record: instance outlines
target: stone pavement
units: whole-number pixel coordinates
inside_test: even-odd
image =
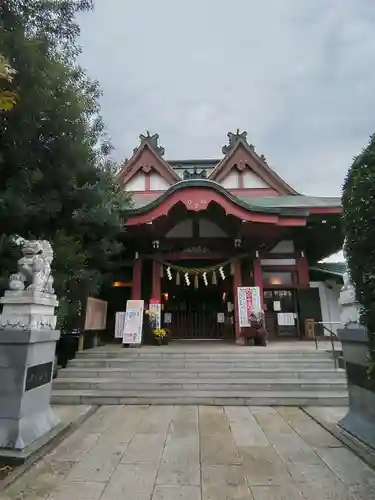
[[[375,472],[366,465],[300,409],[291,407],[269,407],[125,406],[103,406],[52,452],[28,471],[0,496],[1,500],[27,499],[32,500],[278,500],[369,500],[375,498]]]

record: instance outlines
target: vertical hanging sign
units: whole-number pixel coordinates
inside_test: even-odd
[[[261,310],[260,303],[260,287],[237,287],[238,307],[239,327],[250,327],[251,325],[250,321],[252,313],[257,313]]]
[[[151,313],[154,320],[154,327],[159,329],[160,327],[161,329],[161,301],[158,299],[150,299],[150,303],[149,308]]]
[[[118,311],[120,312],[116,312],[115,319],[115,338],[123,338],[124,331],[125,325],[125,321],[126,313],[122,311]]]
[[[144,305],[144,300],[128,300],[126,305],[125,322],[123,333],[123,344],[141,344],[142,338],[143,317]]]

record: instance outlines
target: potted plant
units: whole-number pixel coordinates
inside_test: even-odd
[[[349,411],[345,418],[340,422],[341,426],[352,434],[375,447],[375,271],[375,223],[375,135],[373,135],[367,147],[355,158],[344,183],[342,198],[343,209],[343,226],[345,237],[344,247],[348,268],[340,298],[343,326],[338,333],[342,342],[349,393]]]
[[[167,331],[163,328],[155,328],[153,331],[154,336],[158,345],[160,345],[164,344],[167,338]]]

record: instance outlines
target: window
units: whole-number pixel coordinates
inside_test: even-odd
[[[262,273],[263,281],[264,286],[281,285],[293,285],[292,272],[280,271],[281,272],[277,271],[272,272],[270,271],[268,272],[264,272]]]

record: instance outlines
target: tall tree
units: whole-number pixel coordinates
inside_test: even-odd
[[[374,245],[375,237],[375,135],[373,135],[367,147],[355,158],[346,178],[343,189],[342,201],[344,210],[343,216],[344,230],[346,237],[346,250],[348,258],[348,264],[351,276],[356,288],[357,299],[361,305],[361,319],[367,328],[370,344],[370,376],[375,385],[375,257],[375,249]]]
[[[110,148],[99,111],[100,90],[97,82],[92,82],[77,64],[75,58],[79,51],[76,40],[80,30],[74,18],[77,12],[90,8],[92,2],[72,0],[5,0],[0,7],[0,53],[6,54],[17,73],[14,79],[15,89],[22,98],[12,112],[0,115],[0,227],[3,234],[3,243],[0,247],[0,275],[9,271],[9,261],[14,253],[11,235],[51,239],[56,253],[55,268],[56,288],[72,318],[79,312],[84,295],[96,293],[110,271],[113,261],[121,250],[122,220],[130,199],[114,181],[114,167],[109,158]]]

